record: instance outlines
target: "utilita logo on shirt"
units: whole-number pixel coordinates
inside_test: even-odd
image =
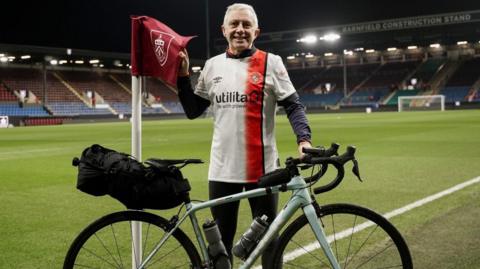
[[[257,91],[253,91],[249,94],[242,94],[236,91],[231,91],[233,92],[223,92],[220,94],[215,95],[215,99],[216,103],[220,104],[225,103],[243,103],[252,102],[256,103],[261,102],[261,93]]]

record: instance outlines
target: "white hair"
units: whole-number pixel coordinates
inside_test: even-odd
[[[227,9],[225,13],[223,25],[226,26],[229,15],[232,11],[243,10],[244,10],[250,13],[250,15],[253,21],[253,25],[254,27],[258,27],[258,21],[257,16],[253,7],[250,5],[242,3],[236,3],[227,7]]]

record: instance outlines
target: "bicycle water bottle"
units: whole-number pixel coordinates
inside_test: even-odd
[[[203,225],[203,229],[206,239],[208,243],[208,251],[209,255],[212,259],[213,265],[215,269],[231,269],[231,265],[229,257],[225,247],[221,239],[221,235],[219,231],[218,227],[215,221],[211,221],[207,219]]]
[[[253,221],[249,229],[243,234],[239,240],[232,249],[232,253],[240,259],[245,260],[249,255],[256,245],[260,240],[265,231],[268,226],[267,218],[266,214],[261,217],[256,217]]]

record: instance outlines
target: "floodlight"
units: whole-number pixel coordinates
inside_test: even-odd
[[[457,45],[465,45],[469,43],[466,41],[459,41],[458,40]]]
[[[330,57],[328,56],[333,56],[333,53],[328,52],[330,53],[325,53],[324,56]]]
[[[386,49],[388,50],[386,51],[395,51],[398,49],[395,47],[391,47]]]
[[[65,64],[69,61],[66,60],[61,60],[58,62],[60,65]]]
[[[349,50],[345,50],[342,52],[346,55],[353,55],[353,51]]]
[[[360,47],[358,48],[353,49],[356,51],[364,51],[364,48]]]
[[[92,64],[98,64],[100,61],[97,59],[92,59],[94,60],[90,60],[89,63]]]
[[[440,44],[436,43],[432,44],[430,44],[430,47],[433,48],[440,48]]]
[[[21,59],[29,59],[32,57],[29,55],[23,55],[22,54]]]
[[[53,59],[53,60],[50,61],[50,64],[53,65],[57,65],[58,63],[58,61]]]
[[[307,53],[309,54],[305,55],[305,58],[312,58],[315,56],[313,54]]]
[[[67,55],[71,55],[72,53],[72,49],[68,48],[67,49],[66,51]]]
[[[7,58],[8,60],[12,60],[12,61],[17,57],[13,56],[8,56]]]
[[[2,53],[1,52],[0,57],[4,57],[6,55]]]
[[[372,53],[376,51],[373,49],[368,49],[367,48],[366,53]]]
[[[201,71],[201,67],[199,66],[193,66],[192,69],[192,71],[196,73],[197,72]]]
[[[295,56],[293,55],[289,56],[287,56],[287,60],[291,60],[295,59]]]
[[[8,61],[8,58],[4,56],[0,57],[0,62],[4,62],[3,63]]]
[[[408,45],[407,49],[412,50],[417,49],[417,46],[413,45],[409,46]]]
[[[330,42],[332,42],[338,40],[340,37],[340,35],[335,33],[328,33],[323,36],[319,38],[321,39],[319,40],[324,40]]]
[[[75,64],[84,64],[84,61],[82,60],[75,60]]]
[[[300,42],[310,44],[316,43],[317,41],[317,37],[314,35],[308,35],[300,39]]]

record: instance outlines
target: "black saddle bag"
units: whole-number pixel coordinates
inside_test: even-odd
[[[188,181],[184,178],[181,172],[177,167],[173,166],[160,170],[154,167],[146,166],[128,154],[118,152],[96,144],[83,150],[81,159],[73,158],[73,165],[78,167],[77,188],[86,193],[96,196],[102,196],[107,194],[116,199],[130,209],[169,209],[180,205],[188,195],[190,188]]]

